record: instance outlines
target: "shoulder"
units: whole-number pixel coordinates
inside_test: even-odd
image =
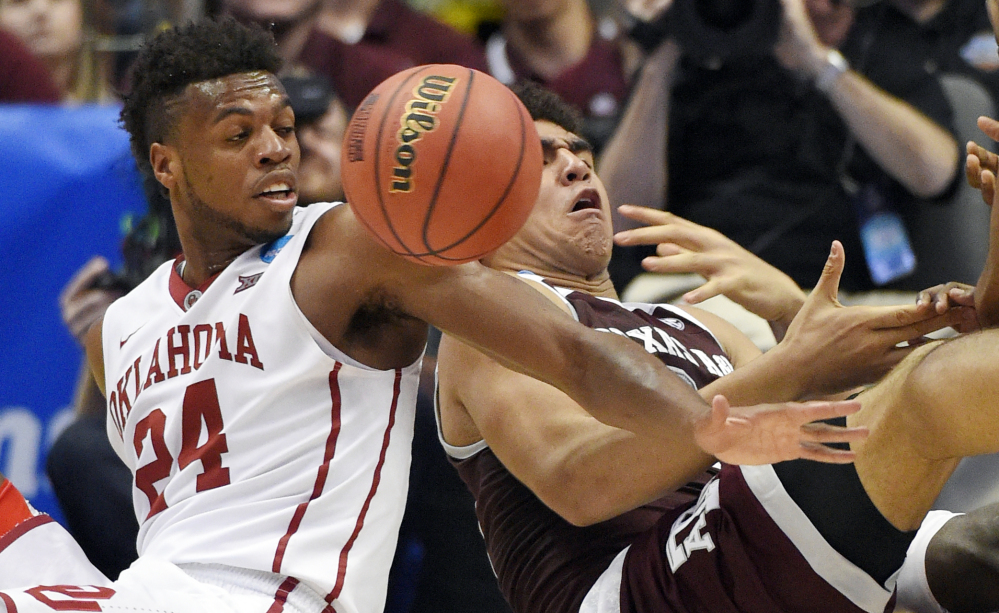
[[[721,317],[705,310],[686,305],[675,308],[685,313],[707,330],[716,338],[719,344],[729,357],[734,367],[743,366],[760,355],[761,351],[748,337],[733,325]]]

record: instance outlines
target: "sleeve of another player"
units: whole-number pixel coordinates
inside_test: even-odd
[[[9,589],[33,585],[91,585],[108,586],[111,582],[91,564],[79,546],[64,528],[50,517],[31,508],[17,489],[5,479],[0,487],[0,529],[3,533],[0,537],[0,589]]]

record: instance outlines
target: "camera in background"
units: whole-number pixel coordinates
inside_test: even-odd
[[[641,24],[633,30],[632,34],[640,45],[648,51],[654,48],[666,37],[672,37],[679,45],[684,55],[698,63],[709,66],[720,65],[730,58],[770,54],[777,40],[782,16],[781,0],[676,0],[674,4],[660,19],[653,23]]]

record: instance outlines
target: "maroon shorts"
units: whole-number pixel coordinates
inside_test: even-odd
[[[771,466],[745,467],[725,466],[719,476],[707,485],[697,503],[664,516],[657,525],[634,542],[616,568],[613,563],[585,600],[581,612],[617,613],[607,606],[608,583],[615,582],[614,571],[620,572],[620,611],[628,613],[779,613],[783,612],[820,613],[883,613],[894,608],[894,584],[887,589],[832,548],[785,491]]]

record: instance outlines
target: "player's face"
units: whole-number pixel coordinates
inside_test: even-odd
[[[535,125],[541,139],[544,158],[544,167],[539,195],[528,221],[511,242],[559,270],[588,277],[599,274],[605,270],[611,254],[612,242],[612,229],[609,201],[605,188],[593,169],[594,162],[592,150],[585,140],[557,125],[546,121],[536,121]]]
[[[191,216],[191,224],[201,232],[216,231],[239,242],[254,244],[271,241],[287,232],[297,200],[297,170],[301,156],[294,129],[295,119],[287,97],[277,78],[269,73],[251,71],[189,85],[179,103],[183,110],[174,135],[165,140],[169,152],[163,168],[153,159],[153,170],[166,171],[160,179],[184,206],[183,210]]]

